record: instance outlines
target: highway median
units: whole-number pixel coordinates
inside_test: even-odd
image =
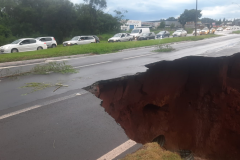
[[[47,58],[66,56],[85,54],[104,54],[116,52],[120,51],[124,49],[129,49],[133,48],[144,47],[162,44],[166,44],[179,42],[186,41],[193,41],[202,40],[208,38],[216,37],[219,35],[210,34],[209,35],[185,37],[181,37],[169,38],[153,40],[143,41],[137,41],[121,42],[111,43],[103,42],[95,44],[80,45],[63,47],[64,46],[60,45],[56,48],[53,48],[45,50],[26,52],[16,53],[4,54],[0,54],[0,63],[17,61],[21,61],[34,59]]]

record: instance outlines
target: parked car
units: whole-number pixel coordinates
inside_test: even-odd
[[[229,27],[227,27],[226,30],[231,30],[231,28]]]
[[[150,32],[152,33],[144,33],[137,39],[140,40],[144,40],[155,39],[156,36],[154,32]]]
[[[92,36],[76,36],[71,39],[71,40],[63,42],[63,46],[66,46],[79,45],[94,43],[97,43],[95,38]]]
[[[211,28],[209,32],[209,33],[214,34],[216,30],[214,29],[216,28]]]
[[[197,35],[201,35],[201,30],[199,29],[196,30]],[[195,35],[195,29],[192,34]]]
[[[179,30],[175,31],[172,35],[174,37],[180,37],[187,36],[187,31],[183,30]]]
[[[131,41],[132,40],[132,36],[128,35],[130,34],[124,33],[119,33],[115,34],[112,38],[108,39],[108,42],[118,42]]]
[[[208,27],[204,27],[201,31],[201,35],[205,35],[209,34],[209,31]]]
[[[95,39],[95,43],[100,43],[100,39],[95,35],[87,35],[89,36],[93,36]]]
[[[22,52],[38,50],[47,49],[47,46],[45,42],[42,42],[32,38],[21,38],[23,39],[19,39],[15,41],[10,44],[5,45],[0,47],[0,53],[9,53]]]
[[[160,31],[157,35],[156,33],[156,38],[160,38],[169,37],[170,35],[171,34],[167,31]]]
[[[36,39],[42,42],[45,42],[46,43],[48,48],[53,48],[57,47],[57,43],[54,37],[40,37],[36,38]]]
[[[217,31],[223,31],[223,29],[224,28],[221,27],[217,28]]]
[[[134,29],[133,29],[130,35],[132,35],[135,40],[137,40],[140,35],[144,33],[150,33],[150,29],[148,28],[136,28]]]

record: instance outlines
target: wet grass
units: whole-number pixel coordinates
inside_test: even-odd
[[[31,91],[28,93],[22,95],[27,95],[35,92],[38,91],[51,87],[53,86],[51,84],[39,83],[34,82],[32,83],[25,83],[27,84],[21,87],[20,88],[20,89],[27,88],[31,88]]]
[[[124,158],[120,160],[182,160],[181,158],[178,154],[167,151],[163,149],[156,143],[150,143],[146,144],[140,149],[134,153],[128,155]]]
[[[76,73],[79,71],[75,69],[70,65],[68,65],[64,62],[56,63],[58,62],[51,62],[46,64],[40,65],[33,66],[35,67],[34,68],[27,72],[22,72],[19,70],[12,72],[8,69],[4,70],[0,70],[0,78],[18,78],[18,77],[27,75],[32,74],[43,74],[58,73],[65,74],[72,73]]]
[[[157,48],[159,48],[153,51],[154,52],[170,52],[175,50],[172,46],[168,45],[159,44],[161,45],[157,45]]]
[[[48,63],[43,65],[36,65],[31,71],[31,73],[36,74],[41,74],[58,73],[64,74],[71,73],[77,73],[77,70],[75,69],[70,65],[66,65],[66,63],[64,62],[59,63],[53,62]]]
[[[234,31],[231,33],[236,34],[240,34],[240,30],[238,31]]]
[[[109,43],[103,42],[96,44],[79,45],[75,46],[62,47],[61,45],[55,48],[51,49],[37,51],[27,52],[16,53],[4,54],[0,54],[0,63],[6,62],[17,61],[45,58],[55,57],[66,56],[84,54],[92,53],[95,54],[103,54],[115,52],[125,49],[141,47],[150,46],[154,45],[171,43],[175,42],[188,41],[194,41],[201,40],[206,38],[217,37],[217,35],[211,34],[209,35],[200,36],[194,37],[196,36],[188,37],[183,37],[167,38],[159,40],[137,41],[125,42],[113,43]]]

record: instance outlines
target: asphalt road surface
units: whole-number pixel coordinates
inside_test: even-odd
[[[166,60],[170,61],[187,56],[206,56],[215,57],[233,54],[239,52],[240,36],[225,31],[220,33],[224,36],[193,42],[174,43],[172,45],[176,50],[170,53],[160,53],[152,52],[155,48],[151,47],[127,50],[111,54],[82,57],[60,60],[66,62],[75,68],[80,72],[73,74],[63,74],[33,75],[21,76],[17,78],[3,79],[0,82],[0,160],[30,159],[35,160],[40,159],[48,160],[59,159],[83,160],[108,159],[118,159],[136,150],[141,146],[128,139],[123,130],[104,110],[100,105],[101,101],[91,94],[82,89],[83,88],[101,80],[105,80],[134,74],[148,70],[144,65],[159,61]],[[32,92],[30,88],[19,89],[27,83],[33,82],[45,83],[52,84],[61,83],[69,87],[63,87],[53,92],[57,87],[50,87],[40,91]],[[27,65],[3,67],[1,69],[1,73],[8,72],[14,73],[18,71],[25,72],[32,68],[37,64],[25,64]]]

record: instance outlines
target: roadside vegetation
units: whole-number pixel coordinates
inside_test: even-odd
[[[238,31],[234,31],[231,33],[236,34],[240,34],[240,30]]]
[[[158,143],[149,143],[147,144],[146,144],[140,149],[134,153],[128,155],[124,158],[120,160],[182,160],[180,156],[178,154],[168,151],[165,150],[158,145]]]
[[[174,48],[167,44],[168,45],[159,44],[158,46],[157,44],[157,49],[152,52],[170,52],[176,50]]]
[[[91,53],[96,54],[103,54],[115,52],[125,49],[140,47],[144,47],[149,46],[163,44],[178,42],[185,41],[194,41],[201,40],[206,38],[217,37],[217,35],[211,34],[209,34],[209,35],[185,37],[181,37],[169,38],[153,40],[143,41],[120,42],[116,43],[105,43],[103,42],[96,44],[81,45],[64,47],[60,46],[56,48],[45,50],[17,53],[5,54],[1,54],[0,57],[0,63],[6,62],[17,61],[28,60],[33,59],[46,58],[55,57],[66,56]]]
[[[56,63],[58,62],[51,62],[46,64],[40,65],[36,65],[34,68],[27,72],[22,72],[19,70],[12,72],[8,69],[4,70],[0,70],[0,78],[18,78],[18,77],[27,75],[32,74],[42,74],[59,73],[63,74],[72,73],[77,73],[77,70],[75,69],[70,65],[68,65],[64,62]]]

